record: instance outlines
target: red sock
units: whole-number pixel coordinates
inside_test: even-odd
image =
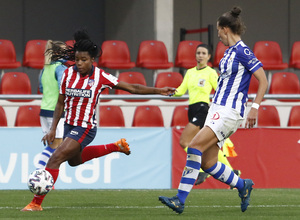
[[[59,169],[53,169],[47,168],[44,170],[46,170],[52,175],[54,182],[55,183],[58,177],[59,171]],[[34,197],[32,201],[37,204],[40,205],[42,204],[43,200],[46,195],[34,195]]]
[[[82,157],[82,161],[83,163],[92,159],[100,157],[116,151],[118,151],[118,147],[113,143],[109,144],[103,145],[100,145],[88,146],[83,149],[81,157]]]

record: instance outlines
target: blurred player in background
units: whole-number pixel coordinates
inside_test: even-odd
[[[191,141],[204,125],[206,117],[208,112],[210,100],[210,94],[213,88],[215,91],[217,87],[218,73],[212,68],[207,65],[211,57],[212,52],[210,47],[206,44],[199,44],[196,49],[195,58],[197,62],[197,66],[190,69],[188,69],[180,86],[176,90],[174,96],[176,97],[184,95],[188,89],[189,97],[188,115],[189,123],[185,127],[182,132],[180,139],[180,144],[183,149],[187,152],[188,146]],[[231,165],[227,159],[221,149],[220,149],[218,157],[218,161],[228,166],[232,169]],[[203,183],[209,174],[205,173],[201,168],[198,177],[195,183],[197,185]],[[237,170],[234,172],[239,173]]]
[[[137,84],[131,84],[120,81],[114,76],[104,72],[103,70],[93,66],[95,59],[99,54],[100,50],[98,46],[91,41],[85,30],[79,30],[74,34],[75,42],[73,47],[68,47],[68,49],[59,54],[53,54],[53,58],[64,58],[75,62],[75,66],[69,68],[64,72],[61,83],[58,101],[55,108],[53,120],[50,130],[42,139],[44,143],[51,143],[55,138],[56,129],[65,108],[64,140],[50,158],[46,166],[46,170],[52,175],[55,184],[58,177],[60,165],[67,160],[70,166],[77,166],[89,160],[103,156],[113,152],[122,152],[129,156],[130,152],[129,146],[124,138],[114,143],[102,145],[86,146],[91,143],[95,136],[97,131],[95,111],[101,92],[106,88],[114,88],[124,90],[134,94],[159,94],[169,96],[175,92],[175,88],[166,87],[164,88],[157,88],[144,86]],[[41,205],[45,196],[35,195],[32,201],[24,208],[20,211],[42,211]]]
[[[204,126],[196,135],[189,144],[186,163],[178,189],[178,194],[170,198],[160,195],[159,200],[174,211],[180,214],[184,211],[184,204],[196,180],[201,166],[204,171],[220,181],[238,189],[239,195],[241,199],[241,212],[246,211],[249,204],[251,192],[254,184],[251,179],[243,179],[238,176],[227,166],[218,161],[218,152],[223,145],[226,138],[233,134],[241,125],[245,117],[246,103],[248,99],[248,92],[250,81],[252,74],[256,77],[259,82],[259,87],[251,108],[246,118],[245,127],[250,129],[255,125],[259,106],[267,89],[268,84],[265,73],[262,67],[262,63],[258,60],[248,46],[240,39],[245,30],[245,26],[240,16],[241,11],[241,7],[234,7],[233,9],[225,13],[218,18],[217,23],[218,37],[225,46],[229,46],[219,64],[220,75],[216,91],[213,98]]]
[[[41,93],[43,93],[41,104],[40,119],[42,130],[45,136],[49,132],[53,119],[53,115],[58,98],[59,94],[60,83],[64,70],[68,68],[65,64],[66,60],[62,59],[52,56],[53,52],[58,53],[66,49],[66,45],[65,42],[48,40],[46,45],[45,56],[45,64],[40,76],[39,85],[39,89]],[[55,150],[63,140],[63,124],[64,122],[62,113],[62,117],[59,121],[56,129],[56,133],[53,142],[49,143],[39,156],[38,159],[37,169],[44,169],[49,159]]]

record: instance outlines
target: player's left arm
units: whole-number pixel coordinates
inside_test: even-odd
[[[117,85],[114,86],[115,89],[119,89],[127,91],[133,94],[158,94],[162,95],[169,96],[173,95],[176,89],[175,88],[167,87],[162,88],[148,87],[143,85],[137,84],[132,84],[121,81],[119,81]]]

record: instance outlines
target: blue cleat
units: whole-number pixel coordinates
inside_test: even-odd
[[[245,179],[244,182],[244,188],[241,190],[239,190],[239,196],[241,199],[241,208],[242,212],[244,212],[246,211],[249,204],[250,199],[250,195],[253,188],[252,186],[254,185],[253,181],[250,179]]]
[[[184,208],[184,204],[183,204],[180,202],[178,197],[176,196],[175,196],[171,198],[166,197],[162,196],[159,196],[159,201],[160,201],[167,206],[177,213],[180,214],[183,212]]]

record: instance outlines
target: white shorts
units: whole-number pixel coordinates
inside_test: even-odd
[[[52,122],[53,118],[52,117],[48,117],[40,116],[40,119],[42,130],[45,136],[45,134],[47,134],[50,129]],[[64,132],[64,118],[61,118],[57,126],[56,133],[55,139],[56,138],[63,138]]]
[[[227,138],[235,132],[241,125],[244,119],[242,118],[238,112],[231,108],[230,108],[212,103],[209,109],[208,114],[206,118],[205,125],[206,126],[210,127],[216,135],[219,141],[217,145],[221,148],[222,147],[226,138]]]

